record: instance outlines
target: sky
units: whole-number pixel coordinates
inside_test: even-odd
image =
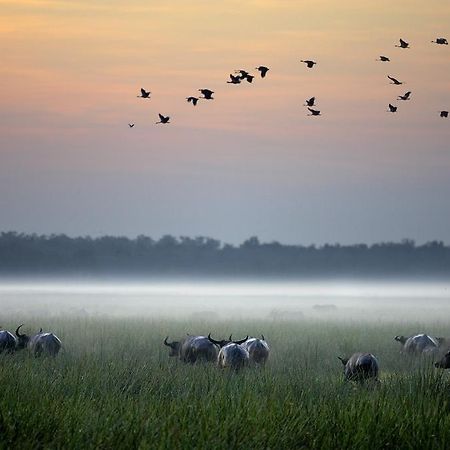
[[[133,236],[144,234],[157,238],[165,234],[212,237],[236,244],[255,234],[263,241],[305,244],[376,242],[411,238],[420,243],[436,239],[450,243],[450,119],[441,119],[438,111],[450,109],[450,46],[431,44],[438,36],[450,39],[450,3],[439,0],[378,1],[282,0],[173,1],[133,0],[0,0],[0,230],[94,236],[105,234]],[[238,85],[226,84],[230,73],[241,68],[255,74],[258,65],[270,67],[267,77]],[[214,101],[201,100],[195,108],[186,102],[186,96],[199,95],[200,87],[214,90]],[[321,117],[309,117],[303,103],[314,95]],[[171,117],[169,125],[156,125],[158,112]],[[152,92],[150,100],[137,98],[141,87]],[[411,49],[395,48],[400,37],[410,42]],[[401,86],[390,85],[387,74],[406,82]],[[307,69],[300,59],[317,60],[315,68]],[[410,90],[412,100],[403,102],[395,99]],[[399,106],[396,114],[387,113],[389,102]],[[381,55],[389,56],[391,63],[375,61]]]

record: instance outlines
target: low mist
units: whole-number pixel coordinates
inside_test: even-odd
[[[439,320],[450,313],[450,283],[360,282],[349,281],[329,282],[246,282],[242,283],[201,281],[191,282],[120,282],[66,281],[49,279],[45,281],[0,280],[0,305],[3,318],[17,317],[24,321],[42,317],[48,322],[57,317],[132,317],[174,319],[182,321],[198,320],[207,322],[234,319],[254,319],[272,321],[293,321],[329,319],[344,320],[423,321],[427,319]]]

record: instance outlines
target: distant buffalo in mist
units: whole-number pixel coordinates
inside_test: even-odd
[[[402,352],[409,354],[417,354],[415,355],[434,353],[438,351],[441,345],[443,345],[446,340],[445,338],[435,338],[423,333],[408,337],[402,336],[396,336],[394,339],[402,344]]]
[[[450,369],[450,351],[448,351],[439,361],[435,363],[435,367],[445,369]]]
[[[250,361],[256,364],[263,365],[267,362],[270,353],[270,349],[263,335],[261,335],[261,339],[252,337],[245,341],[242,345],[248,352]]]
[[[33,355],[37,357],[43,355],[56,356],[59,352],[61,348],[61,341],[55,334],[46,332],[44,334],[41,329],[38,333],[31,337],[25,334],[21,334],[19,330],[23,325],[22,323],[16,330],[16,335],[18,339],[18,343],[17,348],[22,349],[28,348]]]
[[[13,353],[16,349],[17,344],[17,340],[13,334],[6,330],[0,330],[0,353]]]
[[[211,342],[220,347],[220,349],[217,360],[218,367],[223,368],[228,368],[237,371],[248,365],[250,358],[249,353],[243,345],[247,340],[248,336],[244,339],[232,342],[231,337],[227,340],[222,340],[218,341],[213,339],[209,333],[208,338]]]
[[[338,357],[344,365],[344,376],[346,381],[357,381],[361,382],[367,380],[371,380],[378,381],[379,365],[375,355],[368,353],[355,353],[349,358],[342,358]]]
[[[198,361],[216,361],[218,354],[218,347],[211,342],[206,336],[200,336],[188,335],[188,336],[179,341],[168,342],[168,336],[164,340],[164,344],[170,348],[169,356],[173,357],[177,357],[182,361],[188,363],[194,363]]]

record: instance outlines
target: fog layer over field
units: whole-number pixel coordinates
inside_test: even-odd
[[[209,282],[137,283],[104,283],[63,281],[28,282],[2,280],[0,284],[0,303],[2,320],[7,320],[11,317],[23,318],[23,321],[38,317],[45,317],[49,322],[52,317],[71,316],[81,317],[120,316],[134,316],[167,319],[213,321],[235,319],[255,319],[273,321],[285,321],[315,319],[327,319],[405,321],[437,320],[450,313],[450,283],[367,283],[359,282],[263,283],[213,283]]]

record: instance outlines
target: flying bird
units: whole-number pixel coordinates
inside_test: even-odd
[[[301,60],[301,62],[305,63],[308,68],[313,68],[314,65],[317,64],[315,61],[309,60]]]
[[[163,115],[159,113],[158,116],[159,114],[160,121],[155,123],[157,124],[161,123],[163,124],[170,123],[169,121],[170,117],[168,116],[163,116]]]
[[[311,98],[306,100],[306,102],[304,106],[306,106],[310,107],[315,106],[315,97],[313,97]]]
[[[443,118],[448,118],[448,116],[449,112],[447,111],[441,111],[440,113],[440,117]]]
[[[399,96],[398,97],[399,100],[405,100],[403,101],[410,100],[411,91],[409,91],[407,92],[403,95]]]
[[[215,99],[212,96],[212,94],[215,92],[208,89],[199,89],[199,93],[200,91],[203,95],[204,96],[200,98],[207,99]]]
[[[377,61],[388,62],[390,62],[390,59],[388,57],[381,55]]]
[[[128,123],[129,128],[132,128],[136,125],[134,123]]]
[[[235,70],[235,74],[236,73],[240,74],[240,79],[242,80],[246,78],[249,74],[247,71],[240,69],[242,70]]]
[[[196,105],[199,99],[196,97],[190,96],[186,98],[186,99],[188,103],[192,103],[194,107],[195,105],[196,107]]]
[[[227,81],[228,84],[240,84],[241,82],[241,77],[238,75],[234,75],[230,74],[230,77],[231,81]]]
[[[321,115],[321,112],[318,110],[313,109],[309,107],[308,106],[308,110],[312,113],[307,115],[312,116],[317,116]]]
[[[389,84],[400,85],[404,83],[400,81],[395,78],[394,78],[390,76],[386,76],[393,82]]]
[[[396,112],[398,107],[396,106],[391,105],[393,104],[389,104],[389,110],[388,112],[394,113]]]
[[[433,43],[435,43],[441,45],[448,45],[448,42],[446,38],[442,38],[443,37],[439,38],[435,38],[437,39],[434,41],[430,41]]]
[[[401,45],[395,45],[395,47],[404,48],[409,48],[409,43],[400,38],[399,40],[400,44]]]
[[[264,78],[269,70],[269,68],[265,66],[260,66],[255,68],[260,72],[261,78]]]
[[[149,91],[145,91],[145,89],[143,88],[141,88],[141,95],[140,95],[136,97],[143,98],[150,98],[150,96],[151,92]]]

